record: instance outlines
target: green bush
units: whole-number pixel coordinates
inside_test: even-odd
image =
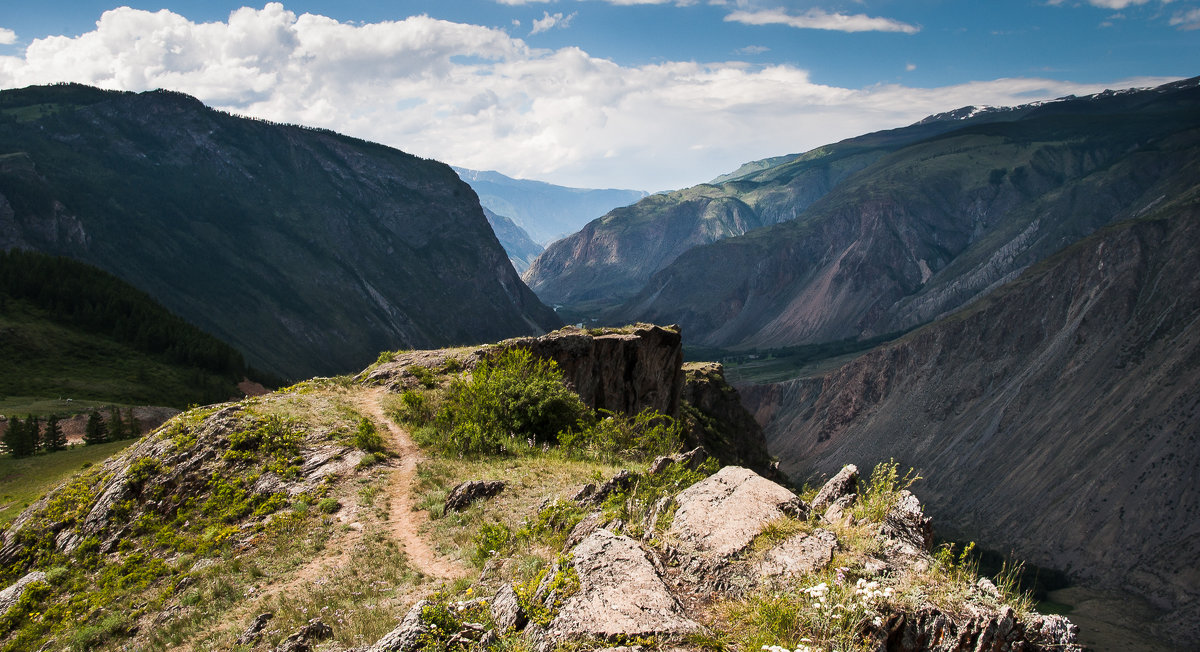
[[[384,441],[373,423],[364,416],[359,421],[353,440],[354,446],[370,453],[381,452],[384,448]]]
[[[500,454],[524,446],[556,444],[560,433],[591,417],[591,413],[578,396],[566,387],[555,362],[538,359],[525,349],[510,349],[502,353],[493,361],[483,361],[476,366],[469,379],[455,379],[447,390],[446,399],[436,417],[437,426],[448,434],[443,439],[445,451],[464,455]]]
[[[576,456],[587,452],[589,457],[599,457],[614,461],[647,461],[662,455],[677,453],[682,441],[682,426],[670,417],[648,408],[633,417],[605,411],[605,417],[578,429],[565,432],[559,437],[560,443]]]
[[[338,500],[331,498],[324,498],[318,502],[317,507],[320,512],[328,514],[331,514],[337,511],[341,506]]]

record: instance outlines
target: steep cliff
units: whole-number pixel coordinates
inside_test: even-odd
[[[774,385],[742,388],[784,470],[798,478],[835,471],[844,460],[867,465],[890,458],[921,470],[927,510],[950,530],[1041,565],[1059,568],[1089,582],[1135,591],[1169,612],[1160,625],[1190,644],[1200,639],[1194,616],[1200,597],[1200,574],[1194,562],[1200,555],[1200,488],[1195,471],[1200,467],[1200,283],[1195,261],[1200,260],[1200,193],[1194,188],[1148,217],[1109,227],[1028,270],[1015,281],[957,313],[870,352],[827,374]]]
[[[361,369],[379,350],[483,341],[550,330],[558,320],[520,281],[484,218],[475,194],[448,166],[328,132],[242,119],[207,109],[193,98],[172,92],[117,93],[71,85],[3,91],[0,102],[0,248],[29,248],[79,259],[105,269],[150,294],[169,309],[244,352],[251,364],[291,378]]]
[[[522,273],[527,270],[531,261],[544,250],[542,246],[533,241],[527,232],[506,216],[498,214],[484,207],[484,214],[517,272]]]

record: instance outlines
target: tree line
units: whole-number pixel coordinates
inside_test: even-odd
[[[31,251],[11,250],[0,254],[0,310],[6,298],[23,300],[46,312],[51,319],[94,333],[108,336],[172,363],[195,367],[237,380],[248,374],[242,355],[227,344],[169,312],[148,295],[98,268],[66,258]]]
[[[67,449],[68,442],[56,415],[49,416],[44,425],[36,416],[28,415],[24,421],[16,416],[8,416],[8,427],[3,437],[3,448],[14,457],[27,457],[40,452],[48,453]],[[119,408],[110,406],[107,419],[94,409],[90,412],[85,428],[83,441],[87,446],[117,440],[141,437],[141,431],[131,406],[123,416]]]

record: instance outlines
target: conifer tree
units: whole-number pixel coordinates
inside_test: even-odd
[[[7,418],[7,427],[3,439],[3,443],[7,452],[15,457],[17,456],[15,450],[19,449],[18,439],[21,437],[21,429],[23,424],[20,422],[19,418],[14,415]]]
[[[98,411],[93,409],[89,417],[85,427],[84,442],[88,445],[103,443],[107,441],[108,434],[107,427]]]
[[[128,434],[128,438],[135,439],[141,436],[140,428],[135,416],[133,407],[129,407],[127,413],[125,422]]]
[[[125,426],[119,409],[115,406],[109,406],[108,429],[109,440],[117,440],[124,439],[127,435]]]
[[[31,417],[28,423],[22,423],[18,417],[14,416],[9,418],[9,426],[4,438],[4,442],[10,454],[14,457],[25,457],[31,455],[36,448],[37,436],[37,422]]]
[[[51,415],[47,420],[45,428],[41,438],[41,447],[43,451],[50,452],[64,450],[68,444],[65,435],[62,431],[57,415]]]

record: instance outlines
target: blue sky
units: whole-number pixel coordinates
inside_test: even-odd
[[[207,103],[239,113],[336,129],[450,163],[569,185],[657,190],[696,184],[752,159],[804,150],[867,131],[906,125],[928,114],[970,104],[1010,104],[1119,87],[1147,85],[1200,74],[1200,0],[856,0],[837,1],[741,0],[605,0],[301,1],[266,4],[215,1],[103,2],[6,0],[0,10],[0,89],[63,80],[131,90],[168,87],[195,95]]]

